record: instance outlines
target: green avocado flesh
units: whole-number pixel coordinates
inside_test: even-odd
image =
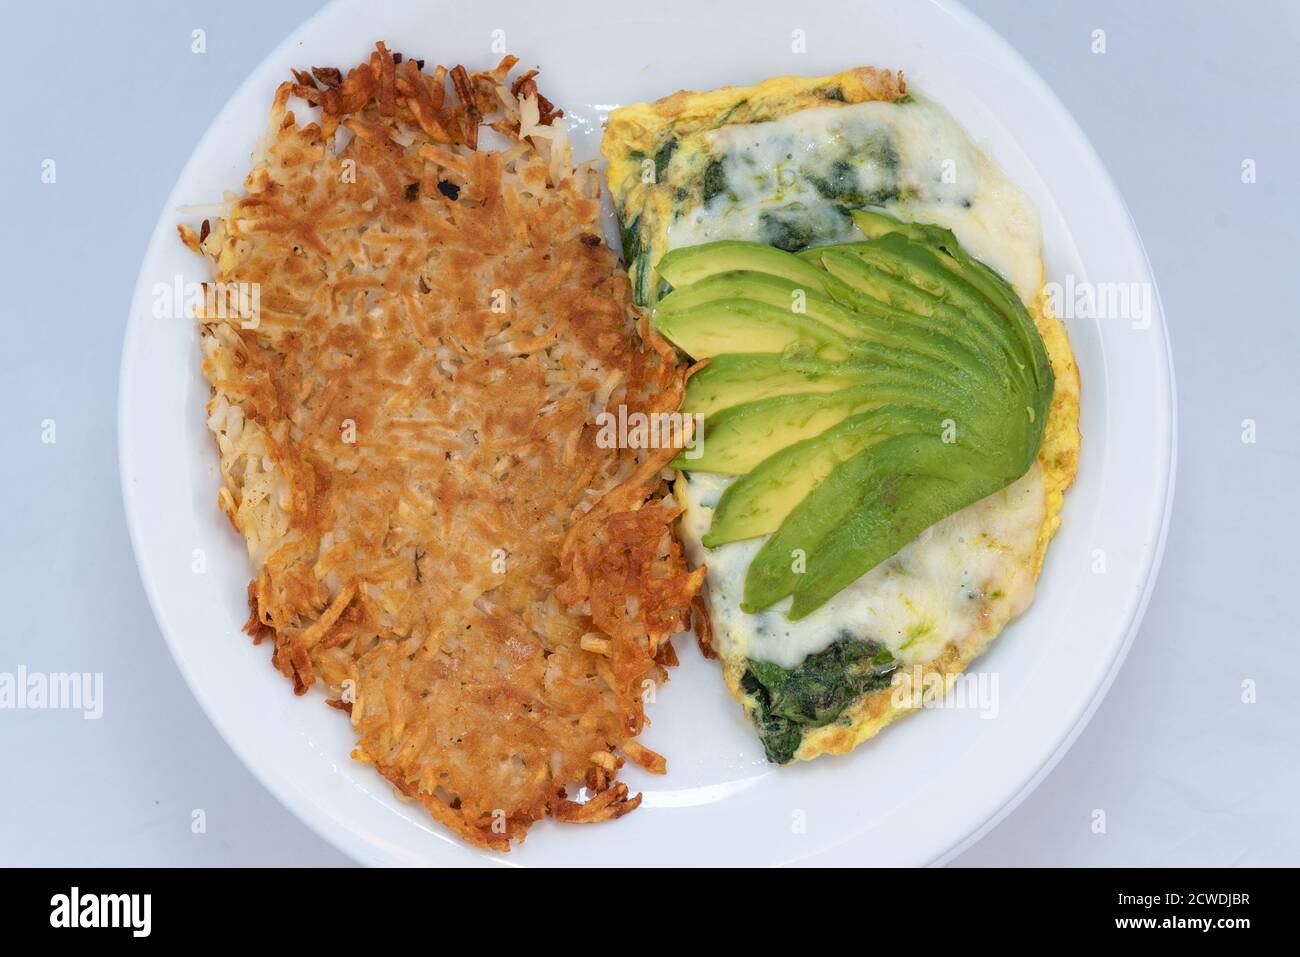
[[[661,277],[676,289],[691,285],[717,273],[743,271],[766,273],[805,284],[810,290],[821,291],[825,275],[814,265],[805,263],[797,257],[776,248],[756,243],[740,241],[719,241],[698,246],[681,248],[666,253],[655,267]]]
[[[783,308],[755,301],[739,299],[706,303],[678,311],[656,315],[655,324],[659,332],[696,360],[724,354],[801,352],[830,359],[846,359],[852,354],[855,343],[842,333],[819,321]]]
[[[903,222],[873,209],[851,214],[866,239],[791,253],[758,243],[726,241],[673,250],[655,268],[672,289],[654,308],[655,329],[694,359],[710,361],[688,381],[682,411],[704,416],[702,444],[673,463],[679,468],[737,476],[721,495],[703,543],[707,547],[768,535],[747,570],[741,608],[753,614],[790,597],[789,620],[802,619],[938,521],[1014,482],[1030,468],[1040,446],[1054,383],[1050,364],[1037,329],[1018,296],[1000,275],[968,254],[947,228]],[[759,674],[772,714],[788,721],[770,683]]]

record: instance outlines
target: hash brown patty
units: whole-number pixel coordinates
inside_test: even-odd
[[[677,512],[661,477],[674,450],[601,448],[594,422],[602,410],[675,410],[685,378],[673,352],[630,311],[628,277],[601,237],[598,176],[589,167],[572,168],[560,113],[537,90],[534,70],[510,81],[513,56],[488,73],[434,67],[390,53],[381,42],[367,60],[346,73],[327,67],[298,72],[276,92],[268,129],[239,197],[228,194],[223,215],[180,237],[212,260],[216,288],[257,287],[259,315],[200,315],[203,370],[213,388],[207,414],[221,454],[221,506],[245,539],[256,573],[249,587],[251,635],[274,643],[273,662],[300,694],[319,681],[357,733],[354,754],[470,843],[503,851],[546,814],[571,823],[617,818],[640,803],[616,777],[625,757],[661,773],[665,760],[635,740],[646,722],[642,699],[675,660],[669,636],[686,628],[703,572],[690,572],[670,529]],[[490,126],[503,147],[479,149],[480,126]],[[290,100],[302,100],[318,119],[299,120]],[[581,783],[590,796],[579,804],[568,791]]]

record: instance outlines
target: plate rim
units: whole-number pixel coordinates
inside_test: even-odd
[[[315,802],[297,800],[293,782],[268,770],[239,736],[231,732],[174,636],[157,584],[143,557],[140,504],[131,488],[127,436],[131,429],[128,382],[134,373],[133,334],[148,297],[147,264],[155,259],[163,242],[174,236],[167,220],[177,205],[177,192],[189,169],[219,135],[219,121],[233,102],[244,96],[268,62],[282,60],[305,32],[347,3],[337,0],[320,8],[296,26],[251,69],[214,116],[179,171],[141,257],[126,325],[119,365],[116,438],[119,478],[131,550],[149,605],[172,658],[204,715],[249,772],[293,815],[327,843],[356,862],[369,865],[397,863],[348,828],[340,828]],[[1128,608],[1124,638],[1116,647],[1103,678],[1099,681],[1057,745],[999,808],[932,860],[930,866],[945,865],[981,839],[1009,815],[1038,787],[1075,743],[1107,695],[1137,636],[1159,575],[1172,516],[1177,470],[1178,426],[1177,392],[1172,344],[1162,300],[1143,240],[1126,202],[1111,173],[1072,114],[1023,55],[986,22],[955,0],[929,0],[930,4],[978,34],[1036,88],[1081,147],[1080,156],[1104,184],[1122,212],[1150,286],[1164,348],[1161,367],[1166,387],[1159,392],[1167,435],[1156,450],[1165,488],[1156,538],[1144,547],[1141,565],[1132,578],[1142,577],[1142,587]],[[863,838],[859,835],[790,862],[832,864],[850,854]],[[480,864],[525,865],[498,854],[479,851],[471,858]]]

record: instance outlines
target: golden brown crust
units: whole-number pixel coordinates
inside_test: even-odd
[[[836,74],[818,77],[774,77],[750,87],[724,87],[704,92],[683,90],[651,103],[632,104],[611,113],[607,127],[611,142],[623,147],[641,148],[650,155],[665,130],[679,137],[725,125],[765,122],[800,109],[882,100],[893,101],[906,95],[906,84],[902,73],[871,67],[859,67]],[[618,157],[607,155],[613,163]]]
[[[213,257],[219,284],[256,284],[261,315],[202,319],[204,370],[215,390],[208,415],[222,454],[221,505],[247,541],[258,574],[250,586],[250,635],[273,638],[273,662],[300,694],[321,680],[333,706],[348,713],[358,738],[354,755],[475,845],[504,850],[547,813],[573,823],[617,818],[639,804],[616,779],[623,755],[660,772],[664,759],[633,740],[644,724],[643,684],[662,680],[674,658],[668,636],[685,628],[701,573],[689,573],[670,529],[677,512],[663,498],[662,472],[673,451],[601,448],[595,415],[624,403],[630,412],[676,407],[684,377],[671,352],[631,318],[627,277],[600,238],[598,181],[590,169],[571,169],[558,111],[538,94],[532,75],[509,87],[513,56],[489,72],[423,68],[378,44],[368,61],[346,72],[315,66],[277,90],[268,134],[240,197],[202,239],[182,228],[182,239]],[[478,129],[485,122],[510,142],[499,152],[477,151]],[[301,124],[288,107],[292,96],[320,108],[320,120]],[[565,787],[582,783],[593,795],[583,804],[569,799]]]

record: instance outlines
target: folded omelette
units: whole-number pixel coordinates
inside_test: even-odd
[[[907,91],[902,75],[862,67],[822,78],[774,78],[753,87],[682,93],[612,112],[602,147],[635,301],[654,314],[654,327],[698,363],[682,408],[705,415],[700,455],[678,457],[675,494],[683,510],[677,531],[694,566],[707,568],[705,614],[696,622],[702,645],[720,658],[726,683],[777,764],[848,751],[950,684],[1030,602],[1079,454],[1078,374],[1064,329],[1046,307],[1039,221],[1032,204],[941,106]]]

